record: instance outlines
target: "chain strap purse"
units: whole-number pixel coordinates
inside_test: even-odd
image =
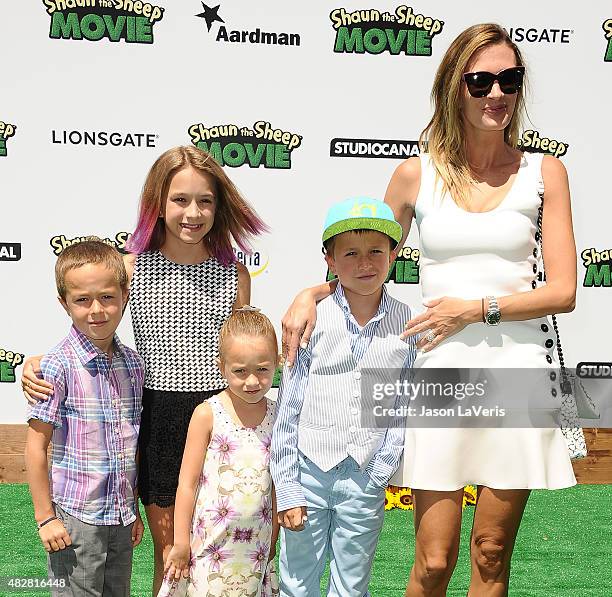
[[[581,379],[575,375],[575,373],[567,370],[565,366],[564,358],[556,315],[553,313],[552,318],[553,327],[556,335],[556,347],[560,366],[562,396],[573,396],[578,417],[584,419],[600,419],[600,414],[597,407],[584,386]],[[543,278],[545,281],[545,272],[543,259],[542,242],[543,193],[541,191],[539,195],[541,202],[538,213],[536,241],[538,245],[541,267]]]
[[[560,384],[561,394],[560,417],[560,429],[565,440],[571,460],[586,458],[587,454],[586,440],[579,421],[580,418],[599,418],[599,414],[593,402],[586,392],[582,383],[575,375],[566,370],[556,315],[552,314],[553,327],[556,335],[556,345],[560,368]],[[539,192],[540,202],[538,213],[536,239],[541,264],[542,280],[545,281],[545,274],[542,244],[542,224],[544,191]]]

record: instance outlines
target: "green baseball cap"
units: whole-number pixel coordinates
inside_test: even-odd
[[[351,230],[371,230],[380,232],[388,236],[398,244],[402,236],[402,227],[395,219],[392,209],[385,203],[379,200],[365,197],[358,197],[349,199],[335,204],[329,210],[325,222],[322,240],[326,241],[332,237]]]

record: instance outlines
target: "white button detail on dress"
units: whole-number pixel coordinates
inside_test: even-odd
[[[351,426],[349,429],[349,432],[352,433],[356,433],[357,429],[355,426]]]
[[[357,398],[361,395],[360,394],[359,390],[355,389],[353,393],[353,397]]]
[[[358,380],[361,378],[361,372],[357,370],[357,371],[354,372],[354,377],[357,381]]]

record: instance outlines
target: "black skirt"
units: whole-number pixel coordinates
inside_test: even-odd
[[[179,475],[190,419],[195,408],[205,400],[221,392],[223,388],[217,390],[196,392],[180,392],[153,390],[145,388],[143,392],[143,409],[138,443],[139,449],[138,488],[140,499],[145,506],[154,504],[160,507],[169,507],[174,505]]]

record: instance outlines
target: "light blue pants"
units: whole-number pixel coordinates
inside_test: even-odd
[[[369,597],[368,585],[374,556],[384,517],[384,489],[376,487],[360,469],[355,461],[349,457],[326,473],[322,471],[311,461],[300,453],[300,481],[306,498],[308,519],[303,531],[290,531],[282,528],[282,546],[280,558],[280,588],[282,597],[321,597],[320,583],[328,555],[330,562],[330,577],[327,595],[337,597]]]

